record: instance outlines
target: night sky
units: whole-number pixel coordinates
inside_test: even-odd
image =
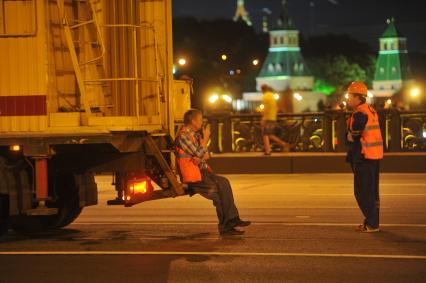
[[[371,45],[374,49],[378,49],[378,38],[383,32],[386,26],[386,19],[392,17],[396,19],[397,26],[402,34],[407,37],[409,51],[426,52],[426,0],[420,0],[294,0],[289,0],[289,13],[297,29],[301,30],[302,36],[318,35],[328,33],[344,33]],[[234,16],[237,0],[173,0],[173,9],[174,17],[190,16],[203,20],[210,20],[218,18],[226,18],[230,19]],[[257,31],[261,29],[262,8],[267,8],[271,10],[270,25],[274,25],[280,13],[281,7],[281,0],[245,0],[245,5]]]

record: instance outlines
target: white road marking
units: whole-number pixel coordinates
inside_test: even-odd
[[[385,194],[380,194],[381,197],[386,196],[413,196],[417,197],[420,196],[425,197],[426,195],[426,194],[418,193],[419,194],[414,193],[412,194],[394,193],[383,193]],[[353,193],[351,194],[336,193],[334,194],[321,194],[317,193],[319,194],[307,194],[310,196],[349,196],[353,197]],[[303,194],[298,194],[300,195],[295,194],[291,196],[303,196]]]
[[[426,260],[426,256],[416,255],[403,255],[381,254],[343,254],[335,253],[337,254],[327,253],[290,253],[268,252],[202,252],[160,251],[2,251],[0,255],[164,255],[168,256],[173,255],[191,255],[196,256],[196,255],[219,256],[263,256],[286,257],[327,257],[350,258],[365,258],[388,259],[403,259]]]
[[[69,225],[217,225],[217,222],[75,222]],[[354,226],[354,227],[359,225],[359,223],[302,223],[280,222],[252,222],[251,226],[252,225],[269,225],[292,226]],[[409,227],[426,228],[426,224],[404,224],[396,223],[394,224],[380,224],[381,227]]]

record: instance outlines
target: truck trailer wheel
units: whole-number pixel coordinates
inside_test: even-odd
[[[79,191],[74,178],[74,174],[70,173],[67,173],[56,176],[52,188],[54,192],[56,198],[54,202],[48,203],[48,206],[58,208],[58,214],[50,217],[48,225],[48,228],[55,229],[62,228],[70,224],[79,216],[82,211],[82,207],[80,207],[79,200]]]
[[[52,200],[47,202],[47,206],[53,208],[58,208],[58,214],[54,215],[39,216],[21,215],[14,217],[11,226],[15,231],[23,233],[36,233],[51,229],[60,229],[72,223],[80,214],[82,210],[79,204],[79,195],[78,188],[75,183],[74,176],[72,173],[66,173],[55,176],[49,185],[49,191],[54,196]]]
[[[6,195],[0,194],[0,237],[7,233],[9,227],[8,220],[8,209],[9,211],[8,204],[8,196]]]
[[[7,233],[8,229],[8,227],[7,223],[0,223],[0,238]]]

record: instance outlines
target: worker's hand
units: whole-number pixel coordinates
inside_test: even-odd
[[[354,140],[352,135],[349,131],[347,134],[347,140],[350,142],[354,142]]]
[[[206,152],[203,157],[203,160],[208,160],[210,157],[209,153],[207,152]]]
[[[209,123],[208,126],[207,124],[204,128],[203,126],[203,139],[206,143],[210,138],[211,132],[210,125]]]
[[[192,161],[195,165],[199,165],[201,163],[201,159],[197,157],[193,157],[192,160]]]

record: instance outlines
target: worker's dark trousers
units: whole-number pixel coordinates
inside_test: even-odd
[[[232,189],[230,183],[227,178],[204,171],[202,173],[202,182],[190,183],[189,186],[194,192],[194,193],[198,193],[204,197],[213,201],[213,203],[216,208],[217,215],[219,222],[218,227],[220,231],[226,231],[231,228],[230,224],[233,219],[240,216],[234,202],[233,194]]]
[[[364,160],[360,162],[352,163],[352,169],[354,173],[354,193],[359,207],[365,217],[364,224],[369,226],[375,228],[379,227],[379,210],[380,206],[379,189],[379,160]]]

